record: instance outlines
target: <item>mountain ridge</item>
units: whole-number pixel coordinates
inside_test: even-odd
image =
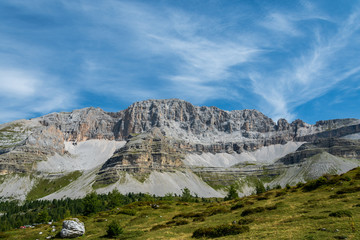
[[[121,189],[121,181],[128,181],[133,177],[140,179],[139,174],[145,176],[144,184],[162,184],[155,179],[163,179],[164,175],[176,178],[175,182],[184,182],[168,190],[178,193],[186,184],[193,185],[193,191],[200,191],[195,185],[202,181],[208,184],[222,185],[219,178],[232,178],[223,186],[245,180],[247,171],[249,176],[259,178],[265,174],[266,167],[271,173],[270,178],[281,177],[287,168],[299,168],[298,162],[288,166],[278,160],[293,152],[305,142],[312,143],[319,139],[338,138],[352,136],[357,145],[360,128],[360,119],[345,119],[321,120],[312,125],[298,119],[289,124],[285,119],[279,119],[277,123],[257,110],[240,110],[226,111],[215,107],[195,106],[186,101],[177,99],[163,99],[161,100],[147,100],[134,103],[127,108],[118,112],[107,112],[99,108],[90,107],[67,112],[53,113],[28,120],[21,120],[0,125],[0,173],[4,176],[21,173],[42,178],[48,174],[65,174],[72,169],[63,165],[76,166],[70,160],[81,162],[78,166],[83,166],[87,161],[92,168],[76,169],[83,171],[83,176],[90,174],[85,193],[97,186],[106,187],[103,189],[96,187],[96,191],[102,191],[112,184],[118,184]],[[101,158],[95,154],[94,159],[85,152],[92,146],[111,157],[107,159]],[[349,164],[335,165],[340,173],[357,164],[351,160]],[[331,158],[324,156],[329,161],[341,162],[338,155]],[[248,194],[253,190],[248,183],[248,187],[243,188],[244,194]],[[304,180],[301,175],[291,183]],[[249,168],[245,164],[255,164],[256,168]],[[300,154],[301,160],[311,156]],[[154,183],[146,183],[147,179],[153,179]],[[357,153],[351,159],[359,159]],[[283,185],[288,182],[277,179]],[[190,182],[179,178],[190,178]],[[345,147],[340,144],[339,151]],[[202,168],[211,166],[212,170]],[[234,163],[233,167],[225,162]],[[153,173],[158,177],[151,178]],[[110,142],[112,147],[107,147]],[[271,182],[263,182],[271,185]],[[153,188],[154,193],[158,190]],[[193,176],[194,172],[198,177]],[[129,185],[129,189],[134,189]],[[0,187],[0,197],[2,192]]]

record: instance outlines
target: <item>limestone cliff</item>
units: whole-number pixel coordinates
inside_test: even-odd
[[[171,143],[177,145],[176,148],[186,152],[235,153],[250,151],[255,151],[263,147],[278,144],[284,144],[289,141],[313,141],[319,138],[333,136],[339,137],[360,132],[360,122],[356,119],[342,119],[317,122],[314,126],[299,120],[289,123],[282,118],[276,123],[257,110],[243,110],[225,111],[215,107],[203,107],[195,106],[185,101],[177,99],[168,99],[166,100],[148,100],[134,103],[126,109],[116,113],[106,112],[99,108],[85,108],[69,112],[53,113],[34,119],[0,125],[0,171],[5,172],[30,171],[34,162],[41,161],[54,154],[62,155],[66,153],[64,146],[64,141],[82,142],[91,139],[126,140],[134,134],[150,132],[154,128],[158,128],[166,138],[176,140]]]

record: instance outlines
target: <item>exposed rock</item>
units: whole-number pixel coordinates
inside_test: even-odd
[[[76,218],[74,218],[70,220],[64,220],[63,223],[63,227],[60,233],[60,236],[63,238],[74,238],[79,237],[85,234],[85,227],[83,222]]]
[[[36,119],[43,125],[46,126],[54,126],[62,132],[66,141],[84,141],[88,139],[104,139],[113,140],[114,138],[113,128],[121,115],[121,112],[117,114],[115,113],[110,113],[106,112],[99,108],[90,107],[82,109],[72,111],[74,112],[69,112],[53,113]]]
[[[117,171],[136,172],[142,172],[156,170],[166,170],[168,169],[182,166],[183,153],[172,145],[170,140],[165,137],[158,128],[153,128],[150,132],[131,137],[125,146],[119,150],[115,152],[113,156],[104,164],[99,172],[99,178],[97,179],[97,183],[111,183],[116,182],[119,178]]]
[[[73,152],[66,148],[64,142],[71,146],[77,146],[80,142],[94,139],[109,140],[127,140],[126,145],[113,153],[114,149],[107,151],[105,156],[111,156],[109,160],[103,159],[98,163],[93,156],[82,158],[81,164],[71,164],[71,166],[88,166],[88,183],[94,181],[94,173],[98,173],[96,183],[105,184],[117,182],[124,174],[128,177],[134,173],[145,175],[155,170],[167,173],[180,172],[187,166],[183,165],[184,156],[189,155],[213,154],[215,160],[221,154],[235,155],[244,154],[277,144],[284,146],[290,142],[309,142],[295,152],[282,158],[277,163],[262,161],[254,166],[236,165],[231,168],[219,167],[225,164],[215,164],[216,168],[198,169],[194,170],[208,182],[212,182],[210,175],[222,175],[217,181],[223,185],[236,181],[245,176],[260,177],[264,175],[277,176],[284,169],[301,168],[301,164],[315,156],[325,157],[330,162],[340,163],[342,158],[350,159],[359,159],[358,142],[347,142],[329,139],[347,136],[357,139],[360,132],[360,119],[338,119],[318,122],[314,125],[308,124],[299,119],[289,123],[284,119],[279,119],[277,123],[257,110],[243,110],[225,111],[215,107],[199,107],[179,99],[168,99],[166,100],[149,100],[134,103],[126,109],[116,113],[106,112],[98,108],[86,108],[64,113],[54,113],[29,120],[21,120],[0,125],[0,174],[41,172],[57,164],[70,162],[80,156],[89,156],[82,153]],[[321,166],[321,174],[329,169]],[[45,164],[37,162],[50,160]],[[346,165],[349,167],[356,163]]]
[[[323,152],[327,152],[332,155],[344,158],[351,159],[360,159],[360,140],[350,140],[334,138],[326,138],[324,139],[320,138],[311,143],[306,143],[299,147],[296,152],[289,154],[282,158],[277,161],[287,165],[299,163],[305,159],[313,156]]]

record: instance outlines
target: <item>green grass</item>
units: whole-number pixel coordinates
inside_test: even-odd
[[[303,186],[293,187],[286,189],[275,189],[261,194],[230,201],[220,201],[216,199],[206,199],[211,202],[200,202],[156,201],[159,206],[156,210],[147,202],[135,202],[126,206],[95,214],[88,217],[78,216],[85,224],[87,233],[78,239],[107,239],[106,234],[107,226],[114,220],[120,223],[123,231],[117,239],[191,239],[195,231],[204,238],[224,234],[219,239],[260,239],[279,240],[292,239],[296,240],[325,239],[360,239],[360,196],[357,190],[360,185],[360,167],[342,176],[326,176],[327,182],[310,191],[304,190]],[[5,232],[5,239],[43,239],[50,235],[54,235],[60,231],[62,222],[55,223],[57,231],[51,234],[51,227],[47,225],[41,225],[33,229],[21,229]],[[124,209],[128,209],[137,214],[123,214],[130,211]],[[342,198],[334,198],[333,195],[342,195]],[[341,194],[336,193],[342,190]],[[39,235],[40,230],[43,234]]]
[[[75,180],[83,174],[79,171],[75,171],[73,172],[68,174],[62,177],[55,179],[41,179],[31,190],[28,194],[26,199],[29,200],[35,200],[41,198],[57,191],[71,183],[71,182]]]

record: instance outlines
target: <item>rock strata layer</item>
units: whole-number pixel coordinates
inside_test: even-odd
[[[113,175],[117,171],[121,170],[140,172],[144,169],[170,169],[181,165],[181,155],[191,153],[229,153],[227,154],[255,151],[263,147],[278,144],[284,144],[290,141],[313,142],[320,138],[339,137],[360,132],[360,121],[356,119],[338,119],[318,122],[314,125],[308,124],[299,119],[289,123],[284,119],[279,119],[277,123],[257,110],[243,110],[225,111],[215,107],[200,107],[179,99],[168,99],[164,100],[148,100],[134,103],[126,109],[115,113],[111,112],[106,112],[99,108],[86,108],[68,112],[54,113],[30,120],[24,120],[0,125],[0,174],[33,172],[37,161],[43,161],[55,154],[63,155],[67,153],[65,149],[64,141],[71,141],[75,143],[92,139],[123,140],[128,140],[128,144],[113,155],[101,169],[101,175],[107,171],[107,175]]]

